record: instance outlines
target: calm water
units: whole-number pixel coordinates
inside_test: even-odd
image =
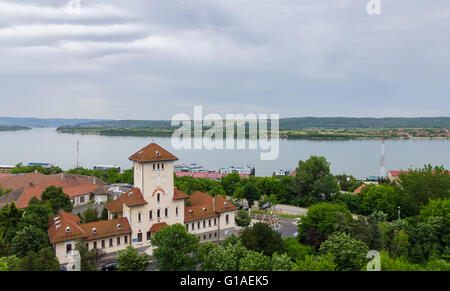
[[[305,160],[311,155],[324,155],[330,163],[334,174],[345,173],[353,175],[360,178],[372,175],[379,175],[381,142],[376,140],[319,141],[301,140],[280,140],[280,152],[278,160],[268,161],[260,161],[260,150],[172,150],[170,138],[156,137],[113,137],[90,135],[68,134],[60,134],[51,128],[41,128],[27,131],[9,132],[0,132],[0,164],[7,164],[14,165],[20,162],[26,164],[30,162],[49,162],[66,169],[73,168],[76,164],[76,141],[80,140],[80,164],[85,167],[101,164],[121,166],[124,170],[133,166],[127,158],[146,145],[154,141],[174,154],[180,159],[178,163],[191,163],[196,162],[210,170],[217,170],[222,167],[251,165],[255,167],[257,176],[270,176],[274,170],[295,168],[299,160]],[[442,165],[450,169],[450,140],[387,140],[386,145],[386,170],[393,170],[406,169],[410,167],[421,167],[425,164]]]

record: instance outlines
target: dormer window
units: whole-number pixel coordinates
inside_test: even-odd
[[[119,224],[117,224],[117,229],[121,230],[119,229],[121,229],[121,225]]]
[[[95,233],[97,232],[96,228],[93,228],[92,231],[92,233],[96,234]]]
[[[224,205],[228,207],[228,203],[226,202],[224,202]]]
[[[67,226],[65,232],[66,230],[66,233],[70,232],[71,230],[69,226]]]
[[[207,209],[203,207],[202,210],[205,212],[207,212]]]
[[[193,212],[193,210],[191,209],[189,209],[189,213],[192,214]]]
[[[156,156],[159,157],[160,155],[160,154],[157,150],[156,152]]]

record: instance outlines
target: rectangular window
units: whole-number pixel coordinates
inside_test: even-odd
[[[151,233],[149,230],[147,233],[147,241],[149,241],[151,237]]]
[[[197,229],[200,229],[201,227],[200,221],[198,221],[197,225]]]
[[[229,215],[228,214],[225,216],[226,220],[226,224],[229,224]]]
[[[72,245],[71,244],[67,244],[66,247],[66,254],[68,254],[72,249]]]
[[[152,220],[153,219],[152,215],[152,211],[149,211],[149,219]]]
[[[128,242],[128,236],[124,236],[124,243],[127,244]]]
[[[120,237],[117,237],[117,246],[119,246],[121,244],[120,239]]]
[[[160,218],[160,209],[158,209],[157,212],[157,217]]]
[[[214,220],[214,226],[217,226],[217,222],[215,217]]]
[[[160,164],[158,162],[157,167],[158,171],[160,168]]]
[[[209,222],[208,226],[211,227],[211,219],[209,219]]]
[[[138,242],[142,242],[142,233],[138,233]]]
[[[212,235],[210,232],[209,237],[210,240],[212,236]]]
[[[217,237],[217,232],[216,233],[215,231],[214,236]]]
[[[101,244],[102,249],[105,248],[105,240],[103,240],[102,239]]]
[[[205,236],[204,234],[203,239],[206,240],[206,235]]]
[[[96,249],[97,249],[97,242],[95,242],[97,241],[93,242],[93,248]]]
[[[80,203],[84,203],[85,202],[85,198],[86,197],[82,196],[79,198],[80,202]]]
[[[109,241],[109,247],[113,247],[113,240],[112,237]]]
[[[138,221],[140,224],[141,220],[141,213],[138,213]]]
[[[192,223],[192,230],[196,229],[195,228],[195,223]]]
[[[165,211],[165,216],[167,219],[168,215],[168,208],[166,208]]]
[[[85,245],[87,249],[88,251],[89,249],[89,243],[86,243]]]
[[[203,224],[203,228],[206,228],[206,221],[204,219]]]
[[[176,207],[176,216],[178,216],[178,207]]]
[[[189,231],[189,226],[190,225],[186,224],[186,230]]]
[[[164,170],[164,163],[161,164],[162,170]]]
[[[155,170],[155,164],[153,164],[153,170]]]

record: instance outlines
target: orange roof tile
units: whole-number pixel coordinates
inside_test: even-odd
[[[214,197],[215,202],[213,206],[213,197],[208,194],[198,191],[193,194],[189,196],[188,200],[191,202],[191,206],[185,206],[185,222],[212,217],[217,217],[221,212],[237,210],[237,207],[231,203],[223,197],[218,195],[219,196]]]
[[[154,143],[151,143],[137,152],[129,158],[130,160],[135,161],[141,163],[153,162],[162,161],[173,161],[178,160],[178,158],[169,152],[158,145]]]
[[[141,190],[139,188],[135,188],[131,190],[119,196],[118,195],[118,200],[119,200],[124,204],[129,207],[148,204],[147,203],[143,197]]]
[[[57,174],[51,175],[46,175],[39,173],[29,173],[25,174],[15,175],[0,177],[0,184],[3,189],[7,189],[16,190],[28,186],[31,182],[35,185],[43,183],[53,182],[62,180],[61,176]]]
[[[80,219],[76,216],[69,213],[63,212],[56,215],[49,220],[49,224],[48,235],[51,243],[63,242],[69,240],[82,239],[89,240],[131,233],[131,229],[127,218],[121,218],[110,220],[100,221],[82,224],[80,224]],[[92,231],[95,227],[95,233]]]
[[[114,200],[105,204],[105,206],[110,212],[115,213],[122,213],[123,211],[123,202],[119,201],[121,200],[115,199],[117,200]]]
[[[92,193],[100,187],[99,185],[93,184],[83,179],[73,177],[68,179],[52,182],[43,183],[35,185],[36,184],[31,183],[26,187],[21,190],[16,190],[22,193],[16,193],[10,192],[11,196],[17,197],[15,194],[18,194],[18,199],[16,201],[16,206],[19,208],[26,208],[31,198],[35,197],[41,200],[41,195],[48,187],[53,186],[58,187],[62,187],[64,193],[68,195],[71,198],[78,196]],[[6,199],[7,195],[3,198]]]
[[[362,190],[365,186],[366,188],[366,184],[363,184],[357,188],[353,193],[355,194],[359,194]]]
[[[181,191],[176,188],[174,188],[174,195],[173,200],[184,199],[188,198],[189,196],[185,194],[185,193]]]
[[[166,222],[160,222],[162,223],[157,223],[152,225],[149,231],[153,233],[158,232],[163,228],[168,226]]]

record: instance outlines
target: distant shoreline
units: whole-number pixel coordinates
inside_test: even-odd
[[[294,131],[290,130],[280,130],[280,139],[297,140],[297,139],[316,140],[364,140],[383,139],[381,138],[398,140],[405,139],[439,139],[446,140],[450,139],[450,136],[439,136],[433,135],[427,136],[415,135],[398,135],[386,133],[387,134],[371,134],[366,130],[362,131],[357,129],[353,130],[362,133],[347,133],[348,129],[340,129],[335,131],[343,131],[340,133],[336,133],[329,130],[319,129],[303,131],[305,130]],[[86,127],[68,127],[55,129],[59,133],[110,136],[126,136],[149,137],[171,137],[175,129],[154,129],[156,128],[142,129],[112,128]],[[422,131],[432,131],[435,135],[437,131],[440,135],[446,129],[422,129]],[[417,129],[396,129],[396,132],[405,132],[405,133],[417,131]],[[244,137],[248,139],[248,131]],[[382,129],[373,129],[377,132]],[[203,133],[208,131],[204,129]],[[236,133],[235,134],[235,138],[237,138]]]

